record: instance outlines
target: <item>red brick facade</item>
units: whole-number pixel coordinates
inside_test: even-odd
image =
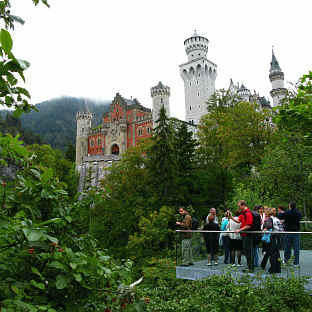
[[[109,110],[103,117],[103,124],[95,129],[93,129],[88,137],[88,155],[102,155],[114,153],[119,150],[121,154],[127,149],[136,145],[143,139],[151,137],[153,124],[151,110],[141,105],[136,99],[132,100],[126,99],[122,97],[117,93],[113,101],[110,106]]]

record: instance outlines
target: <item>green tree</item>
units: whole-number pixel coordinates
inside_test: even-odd
[[[289,96],[282,103],[282,105],[276,108],[276,115],[274,120],[281,129],[284,129],[292,133],[298,133],[303,135],[307,139],[311,140],[312,126],[312,73],[310,70],[309,74],[304,75],[300,80],[297,91],[293,92],[289,92]]]
[[[173,161],[171,165],[174,169],[174,192],[175,206],[181,205],[185,207],[193,203],[192,196],[193,198],[195,177],[194,173],[197,166],[196,149],[197,144],[192,132],[188,131],[187,124],[181,121],[172,140],[173,142]]]
[[[312,182],[309,178],[312,171],[312,150],[311,146],[305,144],[305,139],[301,136],[296,136],[280,131],[282,132],[276,133],[276,137],[272,143],[266,147],[262,161],[255,173],[256,182],[258,189],[264,200],[273,200],[286,203],[292,200],[296,200],[303,210],[305,216],[311,215],[311,200]]]
[[[202,154],[207,161],[212,160],[218,163],[221,167],[233,170],[240,175],[250,172],[251,168],[259,163],[263,154],[265,146],[270,144],[273,128],[270,122],[271,112],[267,110],[259,110],[259,107],[254,103],[240,102],[235,105],[230,107],[217,107],[203,118],[199,131],[199,140]]]
[[[167,115],[163,106],[160,111],[159,118],[157,121],[157,125],[153,132],[152,143],[149,150],[147,152],[148,161],[146,165],[150,176],[150,184],[152,189],[154,190],[159,201],[159,208],[164,205],[168,205],[170,206],[173,200],[172,196],[174,187],[175,163],[175,156],[173,144],[174,130]]]

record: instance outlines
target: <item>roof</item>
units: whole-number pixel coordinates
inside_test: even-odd
[[[270,72],[275,71],[280,71],[281,73],[281,69],[277,60],[274,54],[273,48],[272,50],[272,58]]]
[[[262,107],[271,107],[270,103],[263,95],[262,97],[258,97],[259,102]]]

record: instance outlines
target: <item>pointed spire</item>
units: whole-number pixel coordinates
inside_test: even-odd
[[[272,46],[272,58],[270,72],[277,71],[281,71],[281,69],[277,60],[274,53],[273,48]]]

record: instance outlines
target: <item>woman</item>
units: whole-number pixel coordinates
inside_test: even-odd
[[[264,207],[261,205],[258,206],[258,211],[260,215],[261,219],[261,229],[263,229],[263,225],[266,218],[266,216],[264,212]]]
[[[206,245],[206,247],[208,255],[208,261],[207,265],[210,266],[212,265],[212,261],[213,261],[216,266],[218,263],[218,254],[217,256],[218,250],[218,244],[219,236],[217,232],[212,232],[210,233],[208,232],[203,233],[203,234]],[[214,222],[214,216],[209,214],[208,219],[208,223],[205,224],[203,230],[206,231],[220,231],[220,229],[219,225]]]
[[[279,243],[278,235],[276,234],[270,234],[270,237],[269,242],[263,242],[263,249],[265,253],[261,263],[261,268],[264,270],[268,260],[270,260],[271,268],[270,266],[269,273],[280,273],[281,271],[281,267],[279,251]],[[263,229],[265,231],[272,230],[270,231],[277,232],[274,228],[274,209],[268,209],[267,213],[267,217],[264,222]]]
[[[229,247],[230,241],[229,233],[221,233],[222,237],[221,236],[222,241],[222,245],[224,249],[224,263],[227,264],[229,263],[230,257],[230,251]],[[221,225],[221,231],[227,231],[227,227],[229,220],[229,215],[230,211],[228,209],[225,213],[225,217],[222,218]]]
[[[243,245],[242,247],[242,242],[241,235],[238,233],[229,233],[230,241],[230,263],[234,266],[236,265],[235,262],[235,256],[237,256],[237,262],[237,266],[241,266],[241,256]],[[227,230],[230,231],[235,231],[239,229],[240,228],[240,224],[238,216],[240,215],[240,214],[239,210],[235,212],[235,216],[234,219],[238,222],[236,222],[231,219],[231,215],[230,211],[228,217],[230,218],[227,226]]]

